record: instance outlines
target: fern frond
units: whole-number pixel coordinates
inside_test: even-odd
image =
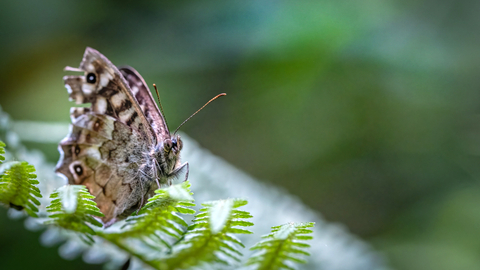
[[[5,149],[4,149],[6,145],[5,144],[3,141],[0,141],[0,165],[2,164],[5,159]]]
[[[0,165],[0,202],[18,210],[24,209],[31,217],[38,217],[37,213],[40,203],[37,198],[41,198],[42,196],[39,189],[36,185],[39,183],[36,179],[35,169],[33,165],[31,165],[26,162],[7,162]],[[0,153],[4,153],[3,146],[0,150]],[[0,155],[1,159],[4,157]]]
[[[293,270],[291,263],[307,263],[302,257],[309,256],[310,254],[304,250],[310,246],[303,241],[310,240],[313,238],[308,234],[312,234],[312,230],[308,229],[314,226],[314,222],[310,223],[290,223],[279,226],[273,227],[271,233],[262,237],[264,239],[250,249],[260,252],[253,256],[247,261],[246,265],[253,266],[253,269],[258,270],[277,270],[284,269]]]
[[[230,265],[232,261],[239,262],[242,254],[239,250],[244,245],[233,234],[250,234],[252,233],[242,227],[253,226],[253,223],[245,220],[253,217],[247,212],[236,209],[247,204],[247,200],[235,199],[228,199],[201,204],[204,206],[196,216],[185,237],[174,248],[173,254],[163,260],[159,261],[160,269],[184,269],[206,263],[218,263],[226,265]]]
[[[190,207],[196,206],[192,203],[193,199],[190,189],[190,183],[187,181],[180,184],[171,186],[164,189],[155,190],[156,195],[149,199],[147,204],[141,210],[138,215],[129,217],[126,221],[125,225],[127,229],[117,234],[104,234],[103,237],[110,240],[114,238],[139,238],[145,240],[147,244],[149,239],[152,243],[161,242],[171,250],[171,243],[167,238],[173,238],[176,242],[183,236],[188,225],[178,214],[195,214],[195,210]]]
[[[47,211],[50,219],[45,222],[47,224],[51,224],[80,233],[80,237],[87,243],[94,243],[92,236],[96,234],[91,226],[103,227],[102,223],[95,219],[93,216],[101,217],[104,216],[96,205],[96,203],[91,199],[96,198],[89,193],[85,186],[81,185],[66,185],[61,187],[51,194],[50,196],[53,200],[49,206],[47,206]]]

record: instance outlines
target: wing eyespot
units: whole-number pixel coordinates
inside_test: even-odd
[[[86,79],[87,83],[94,84],[96,83],[97,79],[95,74],[93,73],[89,73],[86,75]]]
[[[75,148],[74,152],[76,156],[78,156],[80,152],[80,149],[78,145],[76,145]]]
[[[79,165],[75,165],[74,168],[75,173],[79,176],[81,176],[83,173],[83,168]]]
[[[94,131],[98,131],[100,127],[100,121],[98,120],[96,120],[94,124],[93,129]]]

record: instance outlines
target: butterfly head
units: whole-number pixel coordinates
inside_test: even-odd
[[[179,153],[183,146],[183,142],[180,138],[180,136],[175,134],[170,138],[165,139],[163,142],[163,149],[166,157],[173,158],[179,155]]]

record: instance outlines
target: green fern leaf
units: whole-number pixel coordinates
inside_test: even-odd
[[[309,228],[313,227],[315,223],[289,223],[280,226],[272,227],[272,231],[270,234],[263,236],[263,240],[250,249],[259,251],[258,253],[249,259],[246,264],[246,265],[254,267],[248,269],[263,270],[269,270],[294,269],[291,263],[307,263],[302,257],[309,256],[310,254],[304,250],[310,246],[302,241],[313,239],[310,235],[312,232]]]
[[[37,198],[41,198],[42,196],[37,186],[39,182],[36,180],[35,167],[25,162],[8,162],[0,164],[0,202],[18,210],[25,210],[31,217],[38,217],[37,213],[40,203]],[[0,153],[4,152],[3,146],[0,150]],[[4,157],[0,155],[0,157]]]
[[[194,207],[192,194],[190,190],[190,183],[187,181],[180,184],[171,186],[165,189],[160,189],[155,191],[156,195],[149,199],[147,204],[141,210],[138,215],[129,217],[126,221],[125,227],[128,229],[116,234],[102,234],[103,237],[111,241],[117,241],[121,238],[137,238],[145,240],[145,243],[148,244],[150,239],[152,243],[159,242],[171,249],[171,242],[169,238],[178,241],[184,234],[186,229],[181,229],[188,227],[187,223],[177,214],[195,214],[195,210],[190,207]]]
[[[238,248],[244,245],[232,234],[251,234],[251,232],[242,228],[254,225],[246,220],[252,217],[248,212],[238,210],[237,208],[246,204],[247,200],[235,199],[228,199],[201,204],[204,206],[196,216],[186,235],[174,248],[174,252],[168,257],[163,260],[159,261],[160,269],[184,269],[206,263],[218,263],[231,266],[232,262],[240,262],[241,253]]]
[[[5,159],[5,149],[4,149],[6,145],[5,144],[3,141],[0,141],[0,165],[2,164]]]
[[[93,237],[96,233],[92,226],[103,227],[102,223],[97,220],[93,216],[101,217],[104,216],[100,211],[93,200],[95,197],[89,193],[85,186],[81,185],[64,185],[49,196],[52,200],[51,204],[47,207],[47,212],[49,212],[49,219],[44,223],[55,225],[65,229],[71,230],[79,233],[80,237],[87,243],[94,243]]]

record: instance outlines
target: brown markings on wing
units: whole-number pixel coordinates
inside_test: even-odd
[[[146,83],[140,74],[134,69],[131,67],[126,66],[118,68],[128,83],[130,88],[141,108],[143,113],[152,127],[157,138],[157,142],[161,142],[165,139],[170,138],[170,134],[165,120],[157,105],[154,100],[152,95]]]
[[[100,114],[105,114],[113,117],[136,130],[152,145],[155,139],[154,131],[144,115],[128,84],[118,69],[104,56],[94,49],[87,47],[79,68],[86,73],[82,76],[64,76],[64,82],[69,94],[70,99],[74,101],[78,104],[87,103],[92,103],[91,111]],[[94,80],[88,80],[87,76],[94,74]]]
[[[96,196],[95,200],[101,211],[106,215],[102,219],[105,224],[110,224],[114,221],[128,216],[139,204],[149,187],[143,187],[142,177],[139,173],[139,168],[143,161],[143,154],[148,150],[148,145],[138,132],[112,117],[81,110],[72,110],[73,121],[69,135],[58,144],[61,156],[55,171],[66,176],[70,184],[81,184],[86,186],[92,195]]]

